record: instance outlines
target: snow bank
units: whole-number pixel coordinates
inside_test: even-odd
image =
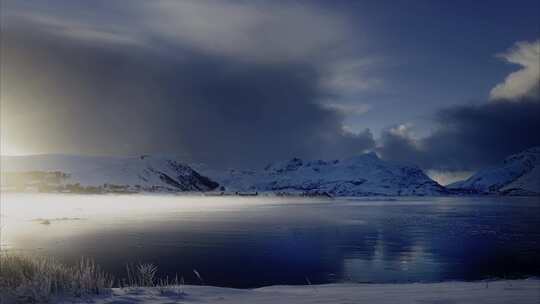
[[[205,286],[185,286],[178,290],[184,290],[184,295],[177,294],[173,291],[164,293],[155,288],[119,289],[114,289],[113,294],[107,297],[92,299],[95,304],[144,303],[148,304],[183,303],[216,303],[229,304],[250,303],[267,304],[286,303],[290,304],[323,303],[422,303],[426,304],[459,303],[499,303],[503,304],[540,303],[540,280],[536,279],[522,280],[483,282],[463,282],[392,284],[337,284],[302,286],[274,286],[248,290],[224,288]],[[70,300],[58,303],[75,303]],[[79,303],[89,303],[85,300]]]

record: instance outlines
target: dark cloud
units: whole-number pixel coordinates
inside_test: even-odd
[[[129,43],[111,43],[112,36],[96,41],[76,40],[52,34],[31,26],[9,26],[2,31],[2,135],[4,140],[15,146],[22,146],[31,153],[45,153],[49,152],[120,155],[146,153],[160,153],[180,155],[195,161],[207,162],[211,164],[250,166],[295,156],[311,158],[343,157],[360,153],[374,145],[372,134],[368,130],[357,135],[344,131],[340,112],[321,106],[318,101],[326,95],[319,87],[321,77],[316,66],[307,62],[255,62],[178,46],[171,47],[156,41],[152,47],[141,48]]]
[[[343,126],[345,115],[357,126],[369,122],[377,128],[402,118],[401,113],[424,111],[430,95],[423,90],[439,83],[448,84],[453,81],[431,81],[421,77],[423,99],[406,94],[397,98],[416,102],[389,105],[384,99],[397,93],[394,88],[368,95],[359,94],[385,83],[372,71],[382,60],[378,52],[369,53],[370,42],[356,20],[358,16],[348,10],[334,10],[317,2],[171,1],[105,1],[59,0],[51,2],[4,0],[2,4],[1,62],[0,79],[2,149],[27,153],[125,154],[158,153],[180,155],[187,160],[227,166],[252,166],[296,156],[307,158],[335,158],[351,156],[374,148],[387,159],[416,163],[427,169],[450,170],[472,170],[497,161],[507,155],[538,144],[539,101],[504,101],[498,97],[538,96],[527,92],[534,87],[537,73],[535,43],[521,43],[503,56],[508,62],[521,64],[522,68],[508,77],[491,96],[498,100],[478,106],[460,106],[441,111],[434,119],[437,130],[426,138],[417,139],[404,128],[392,128],[382,133],[377,149],[370,130],[353,133]],[[393,87],[407,86],[407,79],[414,78],[408,75],[394,82]],[[376,104],[366,103],[361,96],[376,96]]]
[[[437,113],[435,120],[438,129],[430,135],[421,139],[415,139],[406,133],[400,133],[390,129],[383,133],[378,151],[384,158],[398,161],[415,163],[426,169],[445,170],[451,171],[460,170],[476,170],[499,162],[509,155],[540,144],[540,99],[525,98],[518,100],[502,100],[495,102],[487,102],[481,105],[459,106],[448,108]]]

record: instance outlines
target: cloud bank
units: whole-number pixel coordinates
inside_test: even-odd
[[[313,158],[342,158],[375,149],[384,159],[418,164],[424,169],[444,171],[471,171],[495,163],[509,154],[540,144],[535,134],[540,134],[539,56],[540,40],[518,43],[499,58],[522,67],[492,89],[490,99],[481,104],[456,106],[438,111],[433,118],[434,131],[430,135],[420,138],[414,134],[414,126],[407,124],[391,126],[376,140],[368,129],[353,133],[343,124],[346,116],[366,117],[373,107],[354,98],[357,94],[380,87],[385,82],[372,71],[384,59],[362,55],[360,43],[365,43],[362,30],[354,26],[346,12],[323,8],[311,2],[177,1],[158,0],[154,1],[57,1],[53,2],[4,0],[2,4],[1,85],[1,128],[2,146],[21,147],[26,153],[56,153],[129,155],[148,153],[171,154],[183,157],[187,161],[204,162],[214,166],[261,166],[268,162],[294,157]]]
[[[434,118],[436,129],[432,134],[422,138],[416,138],[405,132],[396,132],[396,128],[391,128],[383,133],[378,151],[384,158],[397,161],[410,162],[417,164],[426,169],[432,169],[444,171],[457,171],[476,170],[497,163],[509,155],[540,144],[540,137],[535,135],[540,133],[540,99],[523,98],[504,102],[486,102],[480,105],[467,105],[451,107],[438,112]]]
[[[515,46],[505,53],[499,54],[498,57],[509,63],[520,65],[521,69],[508,75],[504,81],[493,88],[490,93],[491,100],[501,100],[510,101],[525,97],[540,98],[540,39],[532,42],[523,41],[515,44]]]
[[[336,52],[346,52],[340,42],[348,35],[345,18],[314,6],[296,5],[284,7],[272,4],[200,1],[135,1],[127,8],[114,1],[107,4],[112,11],[123,8],[111,18],[90,8],[82,10],[83,2],[66,2],[68,14],[56,15],[56,11],[34,3],[33,10],[21,10],[14,4],[5,14],[6,20],[2,35],[2,87],[7,89],[2,91],[2,140],[4,144],[21,147],[32,153],[133,154],[154,153],[179,155],[189,161],[205,162],[217,166],[254,166],[295,156],[310,158],[331,158],[355,155],[373,147],[374,139],[369,130],[353,134],[343,128],[344,113],[321,104],[328,94],[323,85],[322,71],[332,65]]]
[[[416,164],[429,171],[441,181],[450,181],[457,172],[464,176],[475,170],[498,163],[508,156],[534,146],[540,146],[540,110],[539,82],[540,78],[540,40],[532,42],[519,42],[509,51],[499,56],[512,63],[520,64],[523,68],[507,76],[504,82],[494,87],[490,95],[490,99],[476,105],[460,105],[446,108],[439,111],[432,118],[435,128],[431,134],[420,138],[414,135],[411,125],[404,124],[391,127],[383,132],[375,150],[385,159]]]

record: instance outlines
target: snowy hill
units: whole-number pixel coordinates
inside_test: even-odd
[[[128,192],[151,191],[166,191],[170,192],[183,191],[208,191],[216,188],[218,184],[199,174],[188,166],[168,158],[148,156],[132,157],[104,157],[57,155],[37,155],[33,156],[2,156],[2,188],[13,187],[24,190],[32,186],[38,190],[60,190],[70,192]]]
[[[270,192],[288,194],[294,194],[317,195],[326,194],[334,196],[358,196],[381,195],[395,196],[404,195],[439,195],[448,193],[446,189],[432,180],[417,167],[399,165],[381,160],[373,152],[348,159],[327,161],[320,160],[312,161],[306,161],[296,158],[284,162],[280,162],[269,165],[260,171],[247,171],[231,170],[224,172],[218,172],[206,171],[203,167],[200,170],[224,186],[227,191],[258,192]]]
[[[454,183],[448,186],[451,189],[459,189],[476,191],[482,193],[492,193],[508,195],[540,195],[540,147],[534,147],[517,154],[512,155],[505,159],[503,163],[499,166],[488,168],[478,172],[466,180]]]

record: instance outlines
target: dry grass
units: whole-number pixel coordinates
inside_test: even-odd
[[[127,287],[151,287],[156,285],[156,279],[157,267],[153,264],[144,264],[140,263],[136,265],[132,265],[128,264],[126,265],[127,281]]]
[[[70,266],[63,264],[52,258],[32,255],[16,255],[4,253],[0,253],[0,303],[48,303],[56,297],[81,297],[110,294],[115,281],[112,276],[104,272],[92,260],[83,258],[76,265]],[[118,280],[116,286],[123,288],[154,287],[159,293],[164,295],[180,297],[184,294],[183,289],[184,281],[183,277],[179,280],[177,275],[174,279],[158,279],[156,275],[158,270],[157,265],[140,263],[126,266],[127,279]]]
[[[184,281],[183,277],[179,280],[177,274],[173,280],[168,277],[164,279],[157,279],[157,275],[158,267],[150,263],[144,264],[143,262],[135,265],[126,264],[127,281],[124,280],[120,282],[120,287],[127,288],[150,287],[154,287],[158,290],[160,294],[165,295],[180,297],[184,295],[183,289]]]
[[[68,266],[60,263],[53,258],[24,255],[14,255],[3,253],[0,256],[0,299],[9,299],[14,302],[19,303],[31,303],[48,302],[52,297],[59,296],[69,296],[80,297],[88,295],[96,295],[109,293],[114,281],[112,277],[104,272],[91,260],[83,258],[75,266]]]

